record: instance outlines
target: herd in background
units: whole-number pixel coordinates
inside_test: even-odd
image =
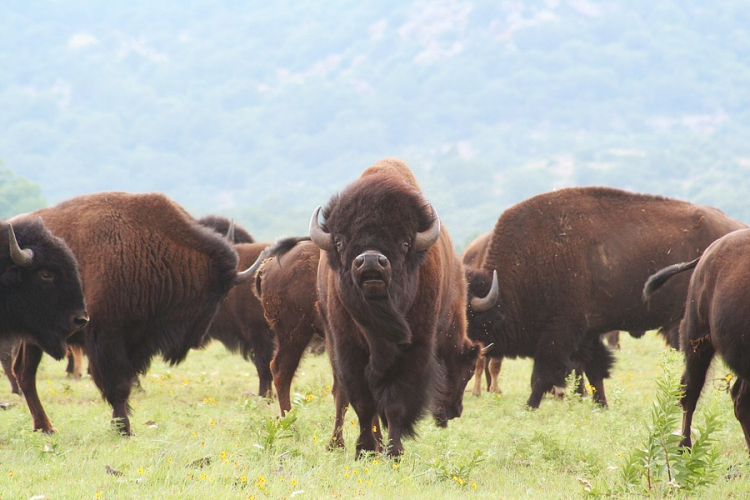
[[[36,391],[36,373],[43,351],[60,360],[68,348],[89,358],[89,374],[113,410],[113,422],[123,435],[131,435],[128,400],[132,386],[158,353],[173,365],[214,338],[255,364],[259,378],[258,394],[270,397],[273,383],[282,415],[291,409],[291,383],[305,349],[314,337],[324,337],[332,368],[336,415],[329,447],[343,447],[343,415],[350,404],[360,420],[355,455],[377,450],[398,458],[403,452],[402,438],[413,436],[416,422],[429,412],[440,426],[462,415],[464,389],[477,370],[473,394],[479,394],[481,373],[486,370],[490,390],[498,391],[497,378],[503,358],[533,358],[531,392],[526,405],[536,409],[545,394],[563,386],[572,370],[587,377],[596,403],[607,406],[605,386],[614,358],[601,337],[613,331],[629,331],[634,337],[656,328],[685,353],[683,445],[690,446],[691,421],[712,357],[718,352],[738,377],[730,393],[750,449],[750,345],[744,342],[744,328],[750,321],[746,300],[750,287],[750,233],[745,225],[712,208],[662,197],[599,187],[567,188],[535,196],[503,211],[493,229],[470,244],[459,259],[446,229],[406,164],[393,158],[379,161],[312,215],[309,236],[284,238],[273,244],[254,241],[248,232],[224,218],[212,216],[197,220],[163,194],[100,193],[80,196],[52,207],[4,220],[0,234],[0,361],[26,399],[36,431],[55,432]],[[583,382],[574,390],[585,393]]]

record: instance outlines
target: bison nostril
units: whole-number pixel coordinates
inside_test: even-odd
[[[77,315],[79,316],[75,316],[72,320],[72,324],[74,328],[79,329],[83,328],[87,325],[89,321],[89,317],[86,315]]]
[[[364,255],[360,255],[356,257],[354,261],[354,265],[358,268],[361,268],[365,261],[365,257]]]
[[[382,267],[386,267],[388,264],[388,260],[384,255],[380,255],[378,258],[378,262]]]

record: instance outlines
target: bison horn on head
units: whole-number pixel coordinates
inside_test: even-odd
[[[434,207],[430,205],[434,218],[433,222],[427,230],[416,233],[414,244],[415,251],[425,251],[431,247],[437,240],[440,234],[441,228],[441,224],[437,212]],[[318,218],[322,207],[318,206],[315,210],[312,216],[309,227],[309,233],[312,241],[320,248],[326,251],[332,251],[334,246],[331,234],[323,230],[319,225]]]
[[[21,249],[17,241],[15,233],[13,229],[12,224],[8,223],[8,233],[10,256],[14,264],[15,264],[21,267],[29,267],[33,262],[33,251],[30,249]]]
[[[471,299],[471,307],[476,312],[484,312],[489,310],[496,305],[499,294],[499,288],[497,275],[497,271],[493,269],[493,276],[491,288],[487,295],[484,297],[475,297]]]
[[[234,281],[234,285],[239,285],[253,279],[255,273],[258,269],[265,258],[266,254],[266,249],[264,249],[259,255],[255,262],[251,266],[245,270],[236,273]]]
[[[225,236],[227,240],[231,243],[235,243],[235,224],[233,219],[231,219]]]

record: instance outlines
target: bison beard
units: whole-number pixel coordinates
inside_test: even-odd
[[[392,159],[379,162],[329,202],[324,211],[325,224],[318,224],[319,209],[315,211],[310,226],[311,240],[326,253],[319,261],[317,282],[320,313],[326,324],[335,381],[341,384],[359,418],[360,428],[356,454],[380,449],[376,427],[378,415],[389,432],[390,456],[399,456],[403,453],[402,438],[414,435],[416,421],[436,402],[436,415],[443,420],[460,416],[464,389],[472,373],[479,349],[466,338],[465,297],[466,285],[462,267],[446,231],[442,229],[434,209],[425,202],[415,179],[404,162]],[[341,408],[337,408],[337,424],[341,421]]]

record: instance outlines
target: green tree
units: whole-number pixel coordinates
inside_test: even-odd
[[[38,185],[27,179],[18,175],[0,163],[0,218],[4,219],[19,214],[35,210],[46,206],[46,202]]]

